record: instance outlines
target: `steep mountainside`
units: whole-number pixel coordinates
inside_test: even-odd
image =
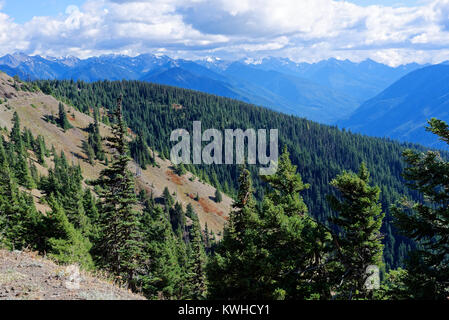
[[[90,180],[95,179],[104,166],[98,162],[93,165],[89,164],[85,153],[82,147],[82,142],[88,138],[85,129],[94,120],[89,116],[80,112],[69,106],[65,106],[73,128],[65,132],[59,127],[45,120],[46,116],[58,114],[58,100],[42,93],[34,93],[16,90],[15,80],[3,73],[0,73],[0,97],[2,101],[0,105],[0,127],[11,129],[12,125],[11,119],[15,110],[18,114],[24,127],[29,128],[34,136],[42,135],[50,148],[53,144],[57,152],[64,151],[69,162],[79,163],[84,177]],[[192,182],[190,172],[180,178],[174,173],[170,161],[157,158],[158,167],[149,166],[144,170],[137,170],[137,164],[133,162],[130,169],[134,172],[139,173],[136,177],[136,184],[139,189],[145,189],[156,197],[160,196],[166,186],[171,193],[176,193],[176,198],[186,207],[188,203],[192,204],[199,217],[202,227],[207,223],[209,229],[217,233],[221,231],[229,213],[232,200],[228,196],[223,196],[223,200],[220,204],[212,200],[216,189],[196,179]],[[39,202],[40,196],[37,192],[32,190],[37,207],[44,211],[48,209]],[[102,136],[109,135],[109,128],[102,123],[100,129]],[[45,174],[47,169],[36,164],[41,173]],[[193,199],[198,192],[199,197],[198,201]],[[50,159],[48,159],[50,167],[52,165]]]
[[[84,111],[90,105],[112,106],[118,92],[122,92],[124,96],[123,108],[125,119],[133,131],[143,133],[147,138],[148,145],[168,157],[170,150],[170,134],[173,129],[183,128],[191,132],[192,122],[200,120],[203,130],[214,128],[221,131],[228,128],[279,129],[280,150],[287,145],[293,162],[306,183],[310,183],[310,189],[302,193],[310,213],[323,222],[333,214],[326,199],[327,195],[333,192],[329,184],[331,180],[344,170],[357,170],[363,160],[366,164],[372,176],[372,182],[380,186],[382,205],[387,214],[382,231],[385,235],[385,259],[387,267],[399,266],[411,243],[397,234],[391,222],[390,206],[404,195],[418,200],[417,194],[408,190],[402,175],[405,165],[402,159],[402,152],[407,148],[425,151],[420,145],[400,144],[387,139],[371,138],[299,118],[279,113],[235,100],[223,98],[194,91],[136,81],[106,82],[87,83],[66,81],[41,81],[36,83],[42,88],[50,91],[56,96]],[[228,194],[235,194],[237,186],[238,165],[187,165],[188,169],[207,180]],[[258,199],[263,199],[266,187],[257,176],[257,166],[250,166]]]
[[[140,79],[140,80],[174,86],[206,92],[217,95],[240,99],[244,98],[239,95],[233,87],[225,82],[205,77],[191,72],[180,67],[175,67],[167,69],[158,69],[149,73]]]
[[[348,120],[339,122],[340,126],[373,136],[385,137],[418,143],[432,147],[439,147],[446,148],[445,144],[440,142],[436,136],[425,131],[426,121],[433,117],[449,121],[449,65],[442,64],[427,67],[417,70],[403,77],[374,98],[369,100],[360,106]]]
[[[423,66],[421,66],[415,63],[396,67],[395,68],[381,64],[369,59],[359,63],[355,63],[348,60],[338,60],[333,58],[310,64],[306,63],[294,63],[287,59],[266,58],[257,64],[252,64],[254,67],[265,70],[273,70],[310,80],[317,84],[330,88],[355,99],[359,104],[374,96],[404,75]]]
[[[341,93],[326,86],[320,85],[303,78],[294,75],[290,75],[271,70],[261,70],[248,65],[237,62],[231,64],[223,73],[229,78],[250,88],[255,92],[262,92],[267,89],[272,95],[272,108],[278,111],[285,113],[292,114],[312,120],[324,123],[332,123],[337,119],[343,118],[350,114],[357,106],[356,100],[349,96]],[[266,96],[268,95],[260,93],[259,96]]]

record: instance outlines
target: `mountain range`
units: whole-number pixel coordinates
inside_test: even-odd
[[[449,64],[440,64],[422,68],[406,75],[373,98],[365,102],[353,113],[349,119],[339,122],[338,125],[354,131],[374,136],[387,137],[403,141],[409,141],[422,144],[430,147],[447,149],[447,144],[441,141],[433,134],[425,130],[426,121],[433,117],[449,122]]]
[[[236,99],[270,108],[277,111],[310,119],[323,123],[332,124],[348,118],[361,103],[371,98],[408,73],[421,67],[417,64],[409,64],[394,68],[369,60],[357,63],[346,60],[329,59],[315,63],[297,63],[288,59],[271,57],[256,61],[252,60],[227,61],[214,58],[192,61],[171,58],[164,55],[143,54],[135,57],[120,55],[107,55],[85,59],[73,57],[55,58],[51,57],[31,56],[21,53],[7,54],[0,58],[0,69],[12,76],[16,75],[25,80],[50,79],[70,79],[91,82],[101,80],[140,80],[185,88]]]

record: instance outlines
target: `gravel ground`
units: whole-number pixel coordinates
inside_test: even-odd
[[[80,272],[77,266],[73,265],[69,266],[60,266],[49,260],[41,257],[34,253],[30,252],[12,251],[0,250],[0,300],[145,300],[142,296],[134,294],[127,290],[114,285],[106,281],[94,277],[82,271]]]

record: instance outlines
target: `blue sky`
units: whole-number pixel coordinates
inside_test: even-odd
[[[190,59],[204,58],[212,56],[227,59],[250,58],[256,60],[268,56],[286,57],[296,61],[316,61],[332,57],[360,61],[368,58],[391,65],[397,65],[410,62],[435,63],[449,59],[449,0],[251,0],[38,0],[0,0],[0,55],[19,51],[46,56],[62,56],[71,55],[83,58],[103,54],[118,54],[137,55],[143,53],[156,53]]]
[[[86,1],[82,0],[12,0],[4,0],[3,3],[3,12],[14,18],[15,22],[20,23],[24,23],[27,21],[31,20],[33,16],[57,16],[57,15],[65,12],[66,8],[70,5],[76,5],[80,6]]]

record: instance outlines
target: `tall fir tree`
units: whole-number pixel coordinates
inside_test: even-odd
[[[344,172],[331,181],[331,185],[338,191],[338,196],[331,195],[327,198],[333,210],[337,211],[337,216],[331,219],[339,232],[337,246],[339,266],[336,268],[337,278],[339,282],[336,289],[338,297],[345,299],[363,299],[372,297],[373,291],[367,288],[366,281],[370,277],[369,266],[376,265],[380,268],[382,263],[383,246],[381,242],[383,237],[380,232],[384,215],[379,201],[380,189],[376,186],[369,186],[369,172],[363,162],[358,173]]]
[[[192,218],[192,227],[190,232],[191,238],[189,256],[189,260],[187,280],[188,284],[188,298],[196,300],[202,300],[206,298],[207,294],[206,265],[207,258],[205,253],[204,244],[201,233],[201,228],[199,220],[196,214],[193,211]]]
[[[101,255],[100,263],[117,275],[126,280],[132,289],[136,289],[135,277],[142,262],[145,258],[143,248],[139,214],[134,208],[137,203],[133,176],[127,167],[130,160],[128,153],[128,146],[126,134],[127,129],[122,117],[121,102],[121,96],[117,101],[117,106],[115,112],[115,121],[112,127],[112,136],[107,138],[109,148],[113,150],[112,160],[108,167],[103,170],[95,184],[100,186],[99,195],[100,199],[99,208],[99,221],[101,236],[96,248]]]
[[[264,266],[260,263],[260,255],[258,239],[258,218],[253,197],[253,192],[251,178],[249,171],[243,167],[239,179],[239,190],[238,195],[229,218],[229,222],[225,227],[223,238],[217,247],[215,253],[207,267],[209,286],[209,297],[213,299],[251,299],[264,297],[260,291],[260,278],[261,270]],[[209,240],[208,230],[206,225],[206,236]]]
[[[327,235],[309,215],[307,207],[299,193],[309,188],[309,184],[304,184],[296,166],[291,163],[289,152],[285,146],[278,162],[278,168],[275,174],[261,177],[269,184],[269,190],[263,201],[261,212],[261,244],[267,255],[262,262],[264,275],[263,297],[270,299],[306,299],[325,298],[328,290],[326,282],[321,278],[323,263],[327,242]]]

